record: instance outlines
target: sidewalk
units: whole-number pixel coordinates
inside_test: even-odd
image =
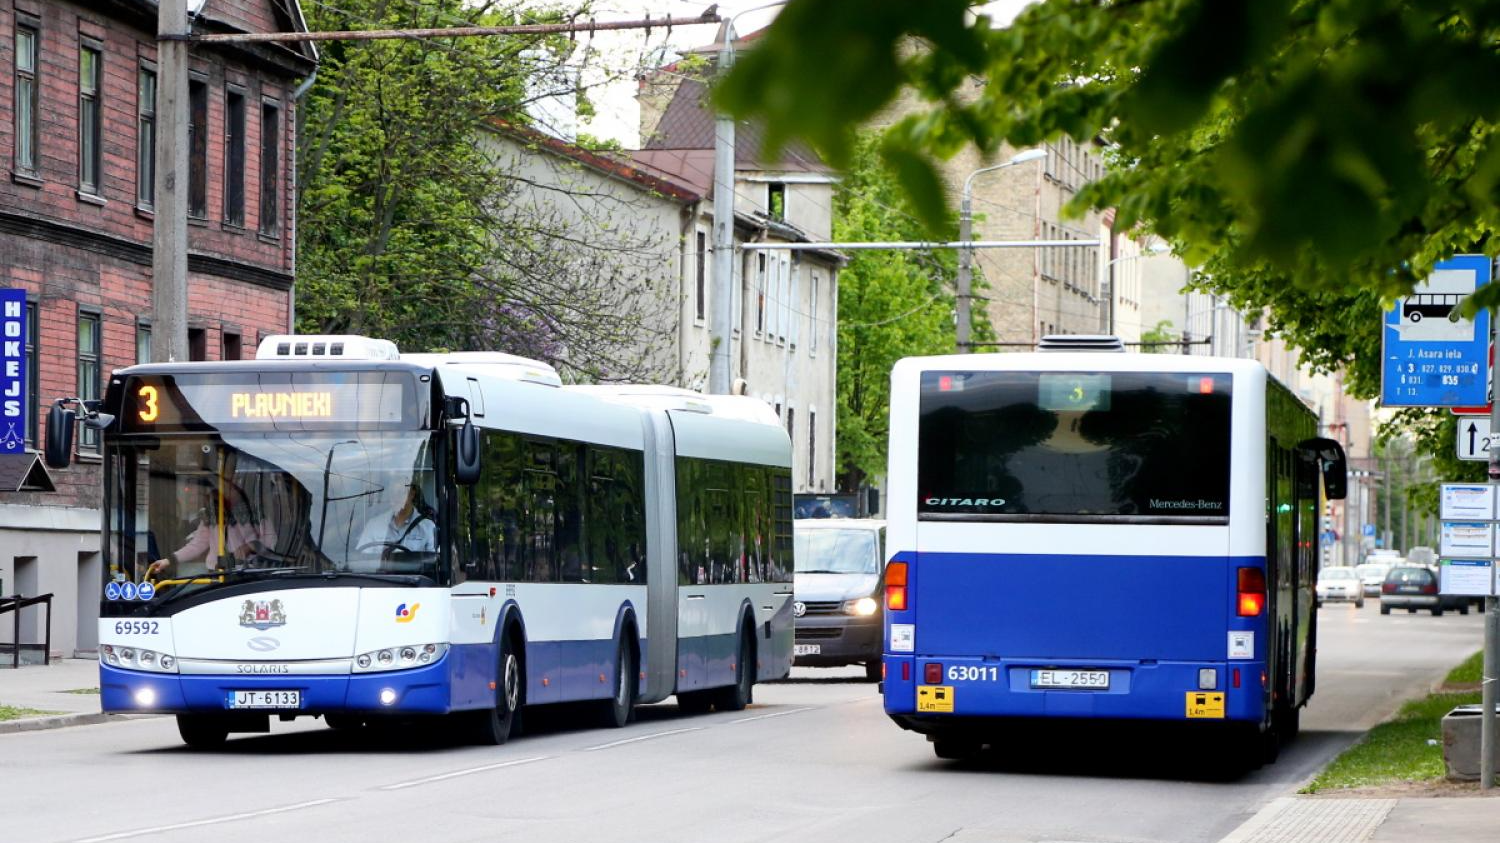
[[[1500,832],[1500,798],[1473,796],[1376,798],[1313,796],[1294,796],[1275,799],[1219,843],[1361,843],[1371,841],[1448,843],[1463,840],[1494,840]]]
[[[97,659],[55,659],[48,665],[33,665],[16,668],[0,668],[0,705],[45,711],[50,714],[30,716],[0,722],[0,734],[102,722],[117,716],[103,714],[100,710],[100,700],[97,693],[68,693],[73,691],[98,689],[99,669]]]

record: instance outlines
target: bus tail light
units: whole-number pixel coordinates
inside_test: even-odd
[[[924,680],[925,684],[933,685],[940,684],[942,680],[942,664],[929,662],[924,664]]]
[[[1255,567],[1240,567],[1238,573],[1237,615],[1244,617],[1258,617],[1264,610],[1266,601],[1266,584],[1263,570]]]
[[[901,562],[892,562],[887,566],[885,591],[886,597],[886,609],[893,611],[902,611],[908,609],[907,590],[907,563]]]

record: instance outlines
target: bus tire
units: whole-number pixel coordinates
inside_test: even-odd
[[[505,744],[517,731],[521,708],[524,702],[524,671],[514,639],[509,630],[501,638],[495,705],[469,714],[473,719],[472,735],[475,743],[492,746]]]
[[[217,748],[225,743],[229,730],[222,718],[212,715],[203,715],[181,714],[176,717],[178,729],[181,738],[188,747],[199,750]]]
[[[329,728],[336,730],[350,730],[362,727],[365,721],[357,715],[342,713],[331,713],[324,716],[324,721]]]
[[[742,626],[738,639],[735,681],[733,685],[720,689],[714,702],[715,708],[722,712],[743,711],[753,701],[753,687],[755,676],[755,653],[753,637],[747,624]]]
[[[883,678],[883,663],[881,659],[876,659],[865,663],[865,677],[867,681],[874,682],[880,682]]]
[[[626,626],[618,647],[615,662],[614,692],[611,697],[603,702],[600,708],[601,724],[607,728],[621,728],[628,724],[633,718],[637,689],[636,675],[638,671],[635,665],[634,651],[629,642],[629,636],[634,632]]]
[[[1415,323],[1420,322],[1422,318],[1422,314],[1418,311],[1412,311],[1408,316],[1411,322]]]

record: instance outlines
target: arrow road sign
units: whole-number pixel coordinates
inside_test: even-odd
[[[1457,455],[1459,460],[1487,461],[1489,456],[1491,429],[1489,416],[1463,416],[1458,419],[1457,444]]]

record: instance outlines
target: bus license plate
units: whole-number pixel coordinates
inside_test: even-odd
[[[266,690],[264,691],[232,691],[228,693],[227,707],[231,709],[277,709],[300,708],[301,699],[299,690]]]
[[[1032,688],[1043,689],[1051,688],[1105,690],[1109,689],[1109,672],[1101,670],[1031,670],[1030,675]]]
[[[815,655],[819,655],[821,651],[821,644],[794,644],[794,656]]]

